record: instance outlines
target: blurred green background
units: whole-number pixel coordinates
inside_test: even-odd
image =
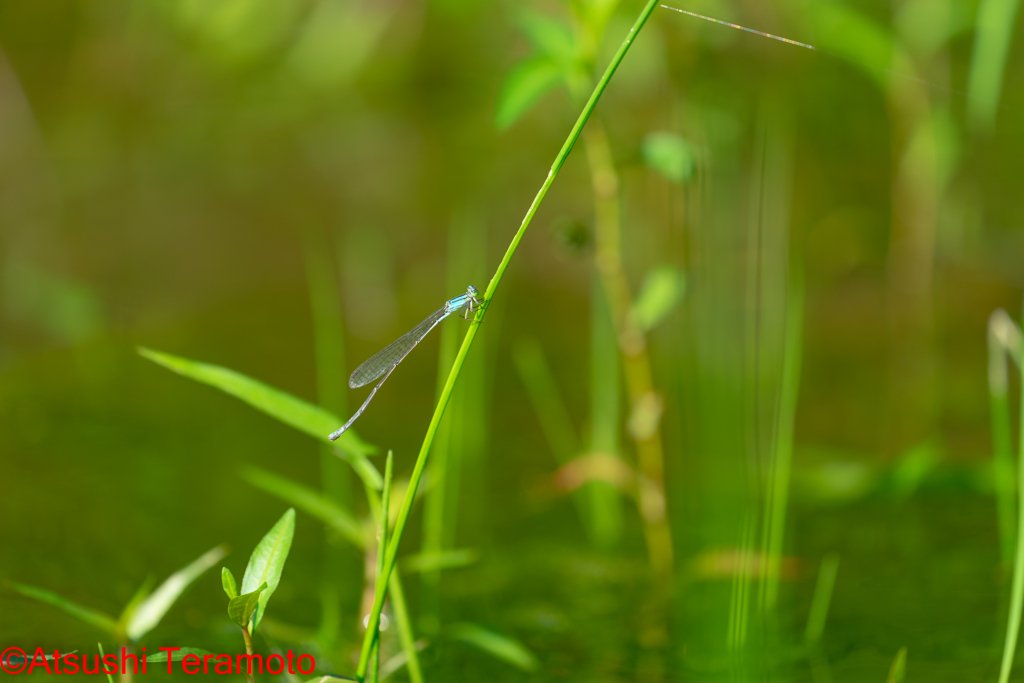
[[[695,1],[679,7],[818,46],[815,52],[658,8],[634,44],[532,225],[490,308],[441,430],[401,554],[472,549],[469,565],[402,574],[426,680],[715,681],[719,680],[884,681],[904,646],[908,680],[963,681],[997,678],[1006,629],[1015,534],[1012,452],[1001,416],[1017,410],[1016,364],[991,362],[1019,342],[1019,327],[992,311],[1018,316],[1024,279],[1024,76],[1014,0]],[[345,385],[351,369],[471,283],[483,290],[592,86],[642,6],[632,0],[478,4],[467,0],[53,0],[0,2],[0,578],[36,585],[116,616],[148,574],[158,581],[221,542],[233,548],[224,563],[239,574],[251,549],[289,505],[239,476],[253,465],[322,492],[359,518],[369,514],[357,477],[325,447],[218,391],[172,374],[135,354],[138,345],[231,368],[347,417],[366,395]],[[351,675],[365,611],[363,555],[300,508],[293,547],[258,648],[291,647],[315,653],[322,671]],[[407,478],[466,322],[450,318],[402,364],[355,427],[363,439],[395,454],[397,479]],[[142,645],[189,645],[222,653],[241,649],[213,570],[184,595]],[[92,651],[98,632],[58,611],[5,590],[0,596],[0,646]],[[508,638],[537,657],[510,663],[464,636],[470,623]],[[400,650],[386,632],[385,655]]]

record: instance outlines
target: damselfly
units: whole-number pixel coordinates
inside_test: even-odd
[[[478,293],[474,286],[469,286],[466,293],[449,300],[439,309],[430,315],[414,328],[371,357],[355,369],[351,375],[348,383],[350,388],[361,387],[381,378],[365,401],[351,418],[339,429],[328,436],[331,441],[338,439],[356,420],[363,412],[380,388],[397,366],[428,333],[443,320],[453,313],[467,309],[463,315],[466,319],[480,307],[481,303],[476,297]]]

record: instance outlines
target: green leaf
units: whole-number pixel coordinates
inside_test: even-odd
[[[359,548],[366,547],[366,533],[358,521],[346,510],[333,500],[321,493],[305,486],[257,467],[249,466],[242,471],[242,478],[254,486],[276,496],[326,523]]]
[[[104,659],[106,655],[101,642],[98,642],[97,645],[101,660]],[[105,672],[109,683],[114,683],[113,678],[111,673],[107,672],[104,666],[104,674]]]
[[[325,410],[232,370],[219,366],[203,363],[140,347],[137,352],[144,357],[177,373],[221,390],[238,398],[272,417],[309,435],[322,442],[329,444],[328,435],[342,426],[342,420]],[[336,443],[354,458],[363,458],[377,450],[348,430]]]
[[[650,272],[646,278],[639,294],[633,305],[632,314],[637,325],[645,332],[651,330],[665,318],[682,298],[685,293],[685,277],[682,272],[672,266],[661,266]]]
[[[882,88],[887,88],[891,72],[914,77],[912,62],[897,45],[891,34],[849,5],[823,0],[809,6],[809,15],[813,22],[818,39],[817,45],[821,48],[830,50],[860,68]]]
[[[888,485],[890,491],[895,497],[906,498],[913,494],[940,463],[942,454],[938,444],[931,440],[927,440],[909,449],[901,455],[890,473]]]
[[[136,592],[128,602],[122,612],[118,620],[118,624],[119,630],[123,632],[127,628],[127,624],[138,607],[151,593],[154,580],[152,576],[148,576],[140,585]]]
[[[576,14],[594,37],[603,36],[607,24],[619,3],[619,0],[577,0],[573,3]]]
[[[252,553],[242,581],[241,590],[242,594],[250,593],[263,584],[268,584],[259,599],[258,609],[253,615],[250,633],[255,632],[270,597],[276,589],[289,551],[294,533],[295,509],[289,509],[263,538]]]
[[[696,164],[696,155],[693,148],[682,136],[669,132],[652,132],[645,137],[642,143],[642,155],[647,166],[671,181],[677,183],[684,183],[692,177]]]
[[[252,591],[233,598],[229,601],[227,610],[228,614],[232,621],[240,626],[244,627],[250,624],[259,605],[262,594],[266,592],[268,588],[268,584],[265,580],[259,587]],[[255,629],[255,623],[250,627],[250,632]]]
[[[519,25],[524,34],[537,51],[542,55],[561,65],[571,64],[578,59],[578,47],[571,27],[565,23],[553,17],[529,10],[522,10],[519,14]]]
[[[378,491],[383,487],[383,478],[379,471],[365,456],[353,454],[336,445],[332,447],[332,452],[350,465],[366,486]]]
[[[514,66],[507,76],[498,99],[495,117],[495,125],[498,130],[505,130],[510,127],[535,104],[561,81],[562,73],[557,64],[547,57],[536,57],[521,62]]]
[[[450,638],[472,646],[494,657],[528,672],[536,670],[539,664],[535,655],[517,640],[481,626],[470,623],[453,624],[447,631]]]
[[[903,646],[898,652],[890,668],[886,683],[903,683],[905,676],[907,653],[907,647]]]
[[[187,566],[169,576],[151,595],[141,602],[129,617],[126,628],[126,634],[130,640],[137,641],[156,626],[179,597],[198,577],[226,556],[228,550],[223,546],[217,546],[204,554]]]
[[[50,591],[40,588],[8,581],[3,584],[10,589],[26,597],[51,605],[80,620],[95,627],[114,635],[117,635],[117,622],[109,615],[84,607]]]
[[[406,572],[430,572],[463,567],[471,565],[479,560],[479,553],[471,548],[445,551],[422,553],[406,557],[402,561],[402,569]]]
[[[976,132],[991,133],[999,106],[1005,71],[1017,23],[1015,19],[1018,10],[1019,0],[981,0],[978,10],[975,39],[968,82],[967,107],[969,119]]]
[[[320,676],[308,680],[306,683],[332,683],[336,681],[358,681],[358,679],[351,678],[338,675],[328,674]]]
[[[201,658],[212,653],[203,649],[188,647],[182,647],[170,653],[170,659],[174,662],[180,662],[185,656],[194,655]],[[147,656],[146,660],[148,664],[159,663],[163,663],[168,661],[168,653],[165,651],[158,651],[157,653]]]
[[[230,570],[226,567],[222,567],[221,577],[223,589],[229,600],[238,596],[238,592],[236,580]]]

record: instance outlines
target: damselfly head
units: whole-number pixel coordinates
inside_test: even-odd
[[[478,290],[473,286],[469,284],[467,291],[469,295],[474,297],[478,294]]]

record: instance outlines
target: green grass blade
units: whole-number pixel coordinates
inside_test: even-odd
[[[829,50],[860,68],[884,90],[887,86],[892,70],[908,75],[913,76],[911,62],[899,48],[892,35],[861,12],[846,4],[827,0],[814,3],[810,8],[810,15],[820,48]]]
[[[160,586],[134,609],[127,622],[125,632],[130,640],[137,641],[156,626],[179,597],[199,576],[219,562],[228,554],[225,546],[217,546],[204,554],[187,566],[169,576]]]
[[[621,362],[614,320],[600,279],[595,272],[591,285],[590,360],[590,452],[597,454],[606,454],[617,458],[621,451],[622,400]],[[597,548],[608,550],[616,546],[621,538],[624,524],[622,496],[611,483],[600,481],[590,481],[581,494],[586,496],[589,510],[591,538]]]
[[[112,617],[101,612],[82,606],[51,591],[28,585],[5,580],[4,585],[11,590],[21,595],[50,605],[59,609],[83,622],[113,635],[117,634],[117,621]]]
[[[248,466],[242,472],[242,478],[259,489],[271,494],[326,523],[359,548],[366,548],[366,533],[362,526],[352,514],[326,495],[286,478],[254,466]]]
[[[118,627],[120,632],[124,632],[127,624],[133,614],[140,604],[149,596],[152,591],[154,581],[152,576],[147,576],[135,593],[125,606],[121,614],[118,619]]]
[[[633,41],[657,6],[659,0],[648,0],[599,81],[556,157],[546,178],[530,206],[519,228],[511,241],[483,296],[484,308],[491,301],[517,248],[539,207],[573,147],[606,87],[631,46]],[[436,406],[416,460],[407,493],[402,503],[385,559],[385,576],[390,576],[395,564],[402,535],[439,425],[452,392],[480,326],[482,310],[467,332]],[[357,678],[365,678],[373,637],[372,632],[366,631],[357,668]],[[375,596],[369,619],[371,623],[378,619],[384,603],[385,586],[379,586]]]
[[[276,589],[293,539],[295,514],[294,509],[288,509],[254,549],[245,572],[240,590],[242,594],[251,593],[266,581],[267,589],[260,595],[258,609],[253,618],[249,633],[254,633],[264,613],[267,602]]]
[[[410,683],[423,683],[423,676],[418,655],[418,648],[416,642],[400,576],[397,571],[391,574],[388,586],[395,624],[397,628],[405,664],[408,668]],[[382,681],[388,675],[382,671],[379,676]]]
[[[839,557],[835,554],[829,554],[822,560],[805,630],[805,642],[809,645],[815,645],[820,641],[826,621],[837,575],[839,563]]]
[[[101,642],[98,642],[97,645],[101,660],[105,657],[105,652]],[[105,664],[103,669],[108,679],[108,683],[114,683],[112,674],[106,671]]]
[[[549,446],[553,454],[561,466],[567,463],[580,451],[580,442],[565,404],[561,396],[540,344],[534,337],[517,339],[513,347],[513,357],[520,377]]]
[[[447,631],[448,636],[453,640],[470,645],[477,649],[527,672],[534,672],[538,667],[539,663],[535,655],[519,641],[486,628],[472,623],[462,623],[451,626]]]
[[[968,119],[976,132],[987,134],[993,129],[999,104],[1004,74],[1016,24],[1015,18],[1018,10],[1019,0],[981,0],[978,9],[974,47],[970,67],[967,96]]]
[[[773,608],[777,602],[789,496],[796,416],[802,362],[804,302],[804,286],[802,274],[797,266],[790,281],[786,307],[782,373],[775,437],[775,444],[770,481],[767,548],[769,569],[766,579],[765,596],[766,607]]]
[[[160,651],[145,658],[148,664],[159,663],[164,663],[168,661],[168,655],[172,662],[180,662],[185,656],[194,655],[200,658],[213,653],[203,649],[190,647],[181,647],[172,652]]]
[[[389,451],[386,462],[383,488],[378,516],[378,537],[376,560],[376,573],[375,580],[378,584],[383,580],[384,566],[384,551],[387,545],[389,526],[389,509],[392,483],[393,465],[393,453]],[[377,683],[378,673],[380,666],[380,620],[379,615],[377,620],[368,624],[368,630],[373,630],[375,641],[373,648],[369,671],[366,679],[368,683]]]
[[[993,481],[997,502],[997,517],[1002,561],[1009,565],[1013,562],[1016,535],[1014,466],[1012,451],[1012,424],[1009,396],[1007,357],[1015,358],[1019,355],[1015,351],[1020,333],[1016,325],[1004,310],[998,309],[991,314],[988,324],[988,383],[990,402],[990,414],[993,451]]]
[[[321,408],[225,367],[200,362],[140,347],[137,352],[144,357],[174,372],[219,389],[242,400],[258,410],[321,441],[329,444],[328,435],[342,426],[343,420]],[[353,457],[364,457],[374,452],[375,448],[360,439],[350,429],[336,443]]]
[[[379,673],[379,681],[383,682],[388,679],[391,675],[407,664],[409,660],[406,652],[402,651],[391,657],[388,661],[381,665]],[[414,650],[421,651],[426,647],[427,641],[421,640],[414,644]],[[416,683],[418,679],[414,679],[410,671],[410,680]],[[422,683],[422,676],[420,673],[418,683]],[[393,586],[389,586],[389,590],[393,590]]]
[[[510,71],[501,90],[495,115],[494,124],[498,130],[504,130],[510,127],[536,103],[559,84],[562,78],[562,71],[556,63],[545,57],[535,57],[519,63]]]
[[[999,683],[1007,683],[1011,672],[1019,633],[1024,601],[1024,399],[1020,404],[1020,437],[1018,463],[1017,507],[1018,511],[1016,548],[1011,591],[1011,597],[1006,634],[999,678]],[[1022,380],[1024,380],[1024,349],[1018,344],[1011,352],[1020,371]],[[1024,398],[1024,384],[1020,391]],[[1013,327],[1019,331],[1018,326]]]
[[[903,683],[905,677],[907,654],[907,647],[903,646],[898,652],[891,666],[887,679],[887,683]]]
[[[403,571],[410,573],[438,571],[464,567],[476,563],[479,559],[479,553],[472,549],[460,549],[430,553],[422,553],[404,558],[401,563]]]
[[[328,232],[322,224],[309,222],[303,231],[303,243],[312,321],[318,405],[336,415],[348,415],[343,307],[339,289],[339,272],[334,246]],[[342,621],[340,591],[336,577],[346,571],[346,563],[351,560],[349,549],[336,546],[332,541],[335,533],[329,526],[324,529],[328,542],[323,554],[320,588],[320,624],[318,630],[318,640],[323,650],[333,649],[338,643]],[[320,443],[320,478],[323,495],[346,509],[352,509],[354,499],[351,472],[335,455],[332,447]]]

